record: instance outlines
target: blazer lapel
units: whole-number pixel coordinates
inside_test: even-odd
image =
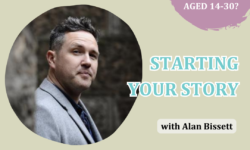
[[[96,126],[91,116],[85,106],[81,100],[80,99],[80,104],[83,108],[84,110],[87,114],[88,119],[90,120],[91,128],[93,132],[93,136],[95,137],[96,142],[103,140],[102,139],[101,135],[100,135],[99,131]]]
[[[65,96],[50,82],[45,78],[40,86],[40,88],[48,93],[52,96],[53,96],[56,101],[66,110],[72,119],[73,120],[90,143],[95,143],[93,139],[89,133],[89,132],[85,126],[81,119],[71,104]]]

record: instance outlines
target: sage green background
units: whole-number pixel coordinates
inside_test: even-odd
[[[36,149],[40,150],[49,149],[56,149],[65,150],[69,148],[74,149],[115,149],[126,150],[130,148],[137,149],[243,149],[249,148],[249,139],[250,129],[249,122],[250,104],[248,95],[250,82],[249,75],[249,55],[250,44],[249,40],[250,26],[250,18],[243,22],[239,28],[216,31],[204,31],[194,26],[181,17],[174,9],[170,0],[163,0],[147,2],[145,1],[99,1],[92,0],[50,1],[10,1],[1,2],[0,17],[1,15],[1,53],[0,57],[1,77],[1,107],[0,112],[1,122],[0,133],[1,149]],[[180,84],[185,81],[196,82],[231,82],[240,82],[237,92],[237,97],[233,98],[221,97],[186,97],[188,98],[178,97],[171,98],[150,96],[148,97],[138,97],[130,113],[124,122],[116,132],[108,138],[101,142],[95,144],[84,146],[72,146],[60,144],[44,139],[31,132],[20,122],[10,106],[5,89],[5,72],[8,56],[13,43],[20,32],[29,22],[44,12],[52,8],[62,6],[77,5],[80,4],[87,4],[106,9],[119,17],[128,24],[135,34],[140,46],[143,60],[143,81],[154,82],[152,81],[174,82],[178,85],[177,89],[178,95],[180,90]],[[156,55],[181,56],[230,56],[235,55],[239,57],[239,71],[219,71],[215,72],[187,71],[183,72],[177,71],[168,71],[164,72],[160,71],[153,72],[149,71],[150,57]],[[157,131],[157,119],[235,119],[237,122],[237,130],[235,134],[159,134]]]

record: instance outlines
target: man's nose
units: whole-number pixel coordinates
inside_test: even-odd
[[[81,65],[84,67],[89,68],[91,65],[91,59],[89,55],[89,54],[86,53],[83,57],[82,62],[81,60]]]

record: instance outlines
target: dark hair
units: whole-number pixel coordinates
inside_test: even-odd
[[[64,34],[67,32],[70,32],[81,31],[81,30],[89,32],[95,37],[96,41],[98,41],[98,31],[92,26],[91,21],[91,20],[85,17],[78,18],[68,17],[68,18],[63,21],[63,22],[58,25],[51,31],[50,40],[50,50],[60,50],[63,43]]]

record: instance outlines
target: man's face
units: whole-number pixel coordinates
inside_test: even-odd
[[[62,46],[60,50],[55,53],[55,76],[58,81],[62,87],[66,90],[70,92],[81,92],[86,89],[89,88],[92,82],[96,76],[98,65],[98,59],[99,53],[98,46],[96,40],[91,33],[84,31],[79,31],[75,32],[69,32],[64,35],[64,41]]]

